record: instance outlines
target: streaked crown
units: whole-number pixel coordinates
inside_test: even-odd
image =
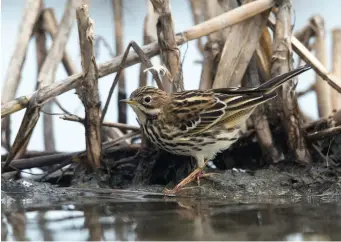
[[[144,86],[137,89],[131,93],[130,98],[126,102],[131,105],[138,117],[139,121],[144,122],[146,118],[151,117],[155,118],[161,111],[162,107],[166,104],[169,99],[169,97],[167,93],[159,89],[152,87],[148,86]]]

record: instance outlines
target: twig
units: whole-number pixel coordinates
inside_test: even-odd
[[[141,129],[139,127],[126,124],[121,123],[107,122],[103,122],[102,126],[103,125],[104,126],[117,128],[123,130],[130,130],[137,131]],[[84,123],[84,119],[74,115],[70,116],[64,116],[60,117],[61,119],[69,121],[73,121],[81,123],[85,124]]]
[[[55,40],[51,49],[47,56],[42,68],[38,77],[38,82],[41,87],[34,95],[29,101],[29,105],[26,111],[21,125],[17,134],[13,145],[6,160],[5,167],[9,165],[11,161],[16,155],[21,148],[27,141],[32,133],[35,126],[38,121],[39,117],[39,113],[42,105],[42,101],[40,99],[43,91],[49,88],[45,88],[45,86],[53,81],[54,76],[57,66],[57,60],[61,60],[66,42],[67,38],[70,28],[68,27],[72,24],[75,14],[74,8],[77,0],[72,0],[67,2],[64,14],[61,25]],[[56,96],[51,97],[50,93],[45,93],[48,98],[52,98]]]
[[[123,25],[122,20],[123,22],[122,10],[123,12],[122,0],[112,0],[113,10],[114,15],[115,31],[116,55],[122,54],[124,49],[123,42]],[[125,103],[120,102],[120,100],[128,98],[127,97],[125,83],[124,70],[122,70],[118,84],[118,97],[117,95],[118,101],[117,103],[118,107],[118,122],[121,123],[127,123],[127,104]]]
[[[69,111],[64,108],[57,98],[56,97],[54,101],[55,103],[65,114],[72,115]]]
[[[160,47],[161,52],[160,54],[162,62],[170,72],[171,79],[165,78],[165,82],[163,84],[166,89],[166,91],[171,92],[172,88],[168,91],[166,87],[169,85],[166,82],[171,82],[175,91],[184,91],[184,86],[182,70],[180,55],[180,51],[177,45],[175,35],[173,20],[172,14],[170,8],[171,8],[169,0],[151,0],[155,12],[159,13],[159,16],[156,28],[157,28],[158,43]]]
[[[58,25],[56,17],[53,9],[45,9],[43,13],[43,26],[44,30],[50,34],[53,41],[56,37],[58,30]],[[66,51],[63,53],[62,62],[66,72],[69,76],[77,73],[77,68],[73,65],[71,60],[69,56]]]
[[[101,143],[101,137],[100,102],[98,88],[98,71],[94,54],[94,31],[93,20],[89,16],[88,6],[84,4],[83,6],[78,7],[76,12],[78,29],[81,54],[82,59],[83,79],[82,84],[79,89],[79,94],[85,109],[85,122],[86,148],[88,161],[93,170],[95,170],[100,167],[101,154],[102,150]]]
[[[332,112],[331,99],[331,91],[330,87],[327,83],[323,81],[322,77],[316,73],[316,80],[315,84],[316,88],[316,93],[318,108],[319,116],[324,117],[328,116]],[[311,25],[315,32],[316,38],[315,48],[316,52],[316,58],[320,61],[323,66],[327,66],[326,50],[325,35],[324,19],[320,16],[313,16],[310,20]]]
[[[20,74],[25,60],[26,55],[29,42],[33,33],[35,23],[39,16],[40,0],[26,0],[25,2],[24,13],[19,27],[18,36],[15,49],[10,61],[8,69],[6,78],[3,84],[1,99],[2,104],[7,102],[14,98],[20,82],[21,78]],[[1,144],[8,150],[10,149],[11,137],[10,118],[2,119],[1,129],[1,133],[2,141],[5,141],[5,144]]]
[[[333,52],[332,67],[332,73],[339,78],[339,82],[337,83],[340,87],[341,85],[341,28],[336,28],[332,30],[333,48],[332,54]],[[337,110],[341,109],[341,95],[334,90],[332,90],[331,99],[332,97],[332,108],[333,110]]]
[[[289,149],[291,153],[299,163],[307,164],[311,163],[311,157],[306,145],[303,134],[301,131],[298,105],[296,97],[293,92],[295,88],[292,81],[291,81],[282,85],[279,91],[280,95],[274,100],[277,110],[280,114],[280,118],[285,130],[286,130]],[[291,0],[283,0],[276,15],[276,24],[274,34],[273,52],[271,74],[275,76],[288,72],[292,69],[292,46],[290,42],[291,32]]]
[[[229,33],[226,39],[218,67],[216,76],[213,84],[213,88],[217,88],[233,86],[239,86],[246,69],[250,60],[259,44],[259,41],[267,22],[270,11],[268,10],[263,13],[253,17],[247,20],[233,26],[229,27]]]
[[[336,136],[341,134],[341,126],[336,126],[338,127],[333,127],[325,129],[326,130],[318,131],[313,133],[307,134],[306,138],[312,141],[314,141],[324,139],[330,137]]]
[[[186,31],[176,35],[177,44],[180,45],[186,42],[214,32],[245,20],[258,14],[270,8],[275,4],[275,0],[257,0],[257,1],[244,5],[193,27]],[[53,98],[76,87],[82,78],[82,74],[79,73],[68,77],[64,80],[55,83],[39,91],[39,103],[42,104],[47,102]],[[20,110],[26,107],[29,101],[36,92],[20,97],[19,97],[2,105],[1,110],[1,116],[2,118]],[[103,77],[118,71],[121,67],[122,60],[125,55],[124,54],[98,66],[99,73],[99,77]],[[143,47],[142,52],[149,58],[156,55],[160,52],[157,42],[154,42]],[[128,67],[141,61],[137,53],[130,53],[126,58],[125,65],[122,67]]]
[[[293,50],[307,63],[311,65],[314,70],[332,87],[338,92],[341,93],[341,87],[336,83],[340,83],[340,79],[333,75],[328,72],[327,68],[323,65],[296,37],[292,36],[291,38],[291,42]],[[274,29],[275,23],[275,21],[270,15],[268,23],[271,28]]]

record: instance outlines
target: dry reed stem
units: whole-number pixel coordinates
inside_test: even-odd
[[[52,83],[53,83],[56,75],[57,69],[61,60],[62,60],[67,41],[70,34],[75,16],[74,9],[71,2],[66,6],[66,10],[63,16],[63,18],[56,34],[51,48],[45,57],[44,61],[40,67],[38,76],[37,89],[39,89]],[[54,140],[55,136],[53,130],[53,118],[51,115],[43,113],[43,117],[44,143],[46,151],[55,151],[55,144]],[[48,113],[52,113],[52,103],[48,103],[43,109]],[[41,23],[44,27],[44,16]]]
[[[294,36],[291,36],[291,41],[293,50],[307,63],[311,65],[312,67],[323,79],[325,81],[339,93],[341,93],[341,87],[337,84],[341,82],[341,79],[329,73],[327,69],[324,65],[322,65],[320,61]],[[268,23],[271,28],[274,29],[275,24],[275,20],[271,17],[270,16]]]
[[[143,40],[143,45],[146,45],[151,43],[152,42],[157,40],[156,28],[156,24],[158,19],[158,14],[154,13],[154,9],[152,4],[150,0],[146,0],[146,3],[148,7],[148,11],[147,14],[144,19]],[[146,67],[142,64],[140,65],[139,80],[139,87],[148,85],[147,84],[147,80],[148,74],[149,73],[144,71]]]
[[[41,0],[26,0],[23,14],[18,32],[18,36],[14,52],[11,58],[7,72],[6,77],[4,81],[3,86],[1,97],[1,104],[5,103],[14,98],[20,82],[21,78],[21,72],[25,59],[29,42],[33,33],[35,23],[39,16],[39,12],[40,4]],[[1,134],[2,144],[8,151],[10,148],[11,140],[11,136],[10,117],[2,120],[1,125]]]
[[[259,44],[259,40],[261,36],[266,25],[267,21],[270,11],[265,12],[240,23],[230,27],[224,46],[221,56],[220,61],[215,79],[213,84],[213,88],[217,88],[235,86],[239,86],[250,60]]]
[[[40,19],[37,26],[35,35],[36,39],[37,64],[38,68],[38,77],[39,75],[41,70],[46,60],[47,54],[46,40],[46,36],[45,32],[43,28],[44,23],[43,14],[44,10],[44,6],[42,4],[41,9],[41,14]],[[43,122],[44,144],[44,150],[48,152],[53,152],[56,150],[55,147],[55,137],[53,129],[53,119],[52,115],[46,114],[44,112],[43,117]],[[52,103],[50,103],[44,107],[44,111],[47,113],[52,113]],[[37,89],[39,89],[39,85],[37,82]],[[15,157],[15,159],[17,158],[19,157]]]
[[[315,35],[312,26],[310,22],[305,27],[300,30],[299,30],[295,33],[295,37],[305,46],[309,49],[311,47],[309,43],[311,38],[316,36]],[[297,66],[301,66],[302,64],[302,59],[300,56],[299,59],[297,63]]]
[[[295,94],[293,81],[289,81],[280,88],[278,97],[274,100],[276,109],[278,110],[282,124],[283,125],[287,135],[288,146],[291,153],[299,163],[306,164],[311,163],[311,157],[306,145],[302,131],[299,117],[299,112],[297,100]],[[291,0],[283,0],[276,15],[277,20],[274,33],[273,52],[271,72],[272,76],[276,76],[292,70],[292,47],[290,40],[292,35],[291,30]]]
[[[158,22],[156,26],[158,39],[158,43],[160,47],[160,51],[161,61],[166,67],[170,73],[170,78],[165,74],[163,84],[166,92],[179,91],[184,91],[184,86],[182,70],[181,61],[180,51],[177,45],[175,35],[173,19],[171,11],[170,0],[151,0],[155,12],[159,14]],[[169,86],[169,82],[173,84],[173,87]]]
[[[43,27],[46,32],[48,32],[53,40],[55,39],[57,34],[58,28],[58,23],[53,9],[45,9],[43,13]],[[76,74],[78,72],[75,66],[72,62],[69,56],[66,51],[65,51],[62,58],[62,62],[66,72],[69,76]]]
[[[116,55],[120,55],[122,54],[124,50],[123,41],[123,9],[122,0],[112,0],[113,11],[114,15],[115,37],[116,51]],[[118,109],[118,122],[122,123],[126,123],[127,121],[127,104],[120,102],[120,100],[128,98],[127,97],[126,89],[125,85],[125,81],[124,70],[122,70],[118,84],[118,97],[117,95],[118,103],[117,101]]]
[[[98,71],[94,54],[94,33],[93,20],[89,16],[88,6],[84,4],[84,5],[78,7],[76,12],[78,28],[80,47],[81,52],[83,75],[83,80],[78,90],[81,101],[82,100],[85,110],[85,119],[84,123],[86,139],[86,149],[88,161],[93,169],[99,168],[100,166],[102,148],[101,143],[101,134],[100,101],[98,89]]]
[[[256,133],[259,144],[262,150],[263,155],[268,160],[276,164],[280,158],[280,154],[275,145],[274,144],[270,128],[267,117],[265,114],[264,105],[256,108],[254,112],[250,115]],[[261,83],[259,77],[257,66],[257,61],[255,53],[250,61],[243,79],[241,84],[246,87],[252,87],[259,86]]]
[[[131,130],[136,131],[140,130],[140,128],[136,126],[121,123],[109,122],[103,122],[102,126],[104,126],[116,128],[123,130]],[[74,115],[70,116],[64,115],[66,116],[59,117],[64,120],[77,122],[82,123],[84,123],[85,120],[84,119]]]
[[[265,81],[270,79],[271,75],[270,71],[271,67],[272,49],[272,41],[269,30],[265,27],[261,36],[259,43],[259,45],[256,50],[256,55],[258,70],[262,80]]]
[[[274,6],[275,0],[257,0],[257,1],[244,5],[193,27],[186,31],[176,35],[177,44],[180,45],[188,41],[204,36],[242,21],[258,14]],[[39,90],[38,100],[41,105],[47,102],[55,97],[76,87],[81,79],[83,74],[79,73],[67,78],[59,82],[54,83],[45,88]],[[20,110],[26,107],[34,94],[38,92],[34,92],[21,97],[16,98],[6,103],[1,106],[1,116],[2,118]],[[99,77],[103,77],[118,71],[121,65],[122,59],[124,55],[116,56],[113,60],[104,63],[98,66]],[[156,41],[141,48],[145,55],[150,58],[158,54],[160,50]],[[135,53],[133,52],[129,54],[125,63],[125,67],[127,67],[135,64],[141,62],[140,57]]]
[[[339,78],[337,85],[338,84],[341,88],[341,28],[336,28],[332,30],[333,49],[332,54],[333,57],[332,62],[332,73]],[[332,90],[331,99],[332,97],[332,108],[333,110],[337,110],[341,109],[341,97],[340,93],[339,93],[334,90]]]
[[[223,42],[224,44],[224,39],[223,30],[212,33],[207,36],[208,40],[205,45],[204,52],[204,61],[200,80],[199,89],[203,90],[212,88],[213,81],[216,75],[217,69],[220,59],[222,48]],[[221,8],[216,0],[212,1],[206,1],[201,3],[202,9],[203,14],[204,12],[204,19],[205,21],[217,16],[222,13]]]
[[[27,108],[22,122],[13,144],[12,148],[9,153],[5,165],[6,168],[9,165],[11,161],[25,144],[30,137],[40,116],[40,111],[42,106],[42,102],[40,100],[41,90],[45,90],[45,86],[47,86],[53,82],[58,62],[61,60],[64,50],[67,38],[68,37],[75,14],[75,5],[77,2],[77,0],[73,0],[67,2],[61,24],[58,33],[50,51],[49,52],[46,58],[38,76],[38,87],[40,87],[36,93],[30,99],[28,108]]]
[[[319,116],[324,117],[328,116],[332,112],[331,99],[331,90],[328,84],[324,82],[320,75],[316,74],[316,80],[315,85],[316,93],[318,108]],[[320,16],[313,16],[310,20],[311,25],[315,32],[316,40],[315,44],[316,58],[320,61],[323,66],[327,66],[326,50],[325,35],[324,19]]]
[[[35,38],[36,48],[37,64],[38,70],[38,74],[45,59],[47,54],[46,42],[46,38],[45,33],[42,28],[42,14],[44,7],[44,5],[42,1],[40,3],[40,12],[39,17],[35,25],[35,32],[33,33]],[[14,158],[15,159],[19,159],[23,157],[26,153],[27,147],[29,143],[30,137],[26,140],[25,144],[20,148],[20,149]],[[44,126],[51,127],[52,127],[51,116],[44,115]],[[48,142],[48,138],[49,136],[45,133],[49,131],[44,130],[43,128],[44,136],[44,141],[45,151],[48,146],[49,146],[50,142]],[[54,145],[54,141],[52,138],[52,145]],[[51,112],[51,110],[46,110],[46,112]]]
[[[8,69],[6,78],[4,82],[2,94],[2,102],[5,103],[14,98],[16,92],[20,81],[21,70],[24,63],[29,42],[31,37],[33,33],[33,29],[37,20],[39,16],[40,4],[40,0],[26,0],[25,2],[24,13],[20,25],[18,33],[19,33],[16,45],[15,50],[10,61]]]
[[[202,8],[202,1],[200,0],[190,0],[190,3],[191,9],[194,25],[196,25],[203,21],[201,17],[205,11],[203,13]],[[204,48],[201,37],[197,39],[197,44],[198,50],[202,53],[204,52]],[[207,2],[208,1],[205,1],[205,5]]]

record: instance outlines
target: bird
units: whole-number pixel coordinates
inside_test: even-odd
[[[155,145],[160,149],[174,154],[195,157],[197,168],[172,189],[164,189],[165,193],[172,194],[176,193],[189,183],[196,179],[198,180],[206,175],[203,171],[208,161],[213,159],[217,153],[227,149],[240,137],[240,132],[241,127],[255,109],[258,106],[276,97],[277,93],[275,90],[287,81],[311,68],[309,65],[305,65],[286,73],[277,76],[270,79],[257,87],[237,87],[219,88],[203,90],[191,90],[169,93],[155,87],[149,86],[140,87],[133,91],[128,99],[119,100],[130,106],[137,116],[137,120],[145,136]]]

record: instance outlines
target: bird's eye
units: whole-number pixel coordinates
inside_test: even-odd
[[[146,96],[144,99],[145,102],[148,103],[151,101],[151,97],[150,96]]]

